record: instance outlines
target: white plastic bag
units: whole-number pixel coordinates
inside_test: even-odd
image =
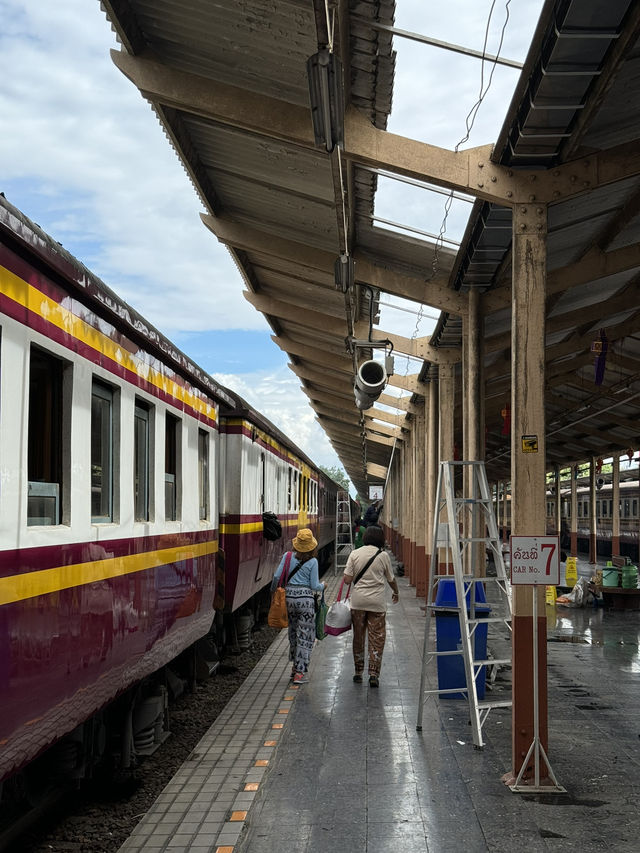
[[[337,636],[351,629],[351,610],[348,598],[341,600],[341,596],[344,584],[343,580],[339,590],[337,600],[330,606],[325,619],[325,633],[328,635]]]

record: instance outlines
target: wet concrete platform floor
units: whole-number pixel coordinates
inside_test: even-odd
[[[500,851],[637,851],[640,847],[639,779],[640,739],[640,613],[548,606],[549,759],[558,780],[568,793],[513,793],[500,779],[511,767],[511,711],[493,709],[483,729],[486,745],[480,751],[473,746],[466,702],[430,698],[425,705],[422,732],[416,731],[424,620],[415,591],[400,578],[401,605],[389,609],[387,641],[379,691],[352,682],[350,636],[324,639],[314,650],[310,683],[299,688],[273,763],[251,810],[235,851],[269,853],[286,849],[316,853],[343,851],[427,851],[433,853]]]

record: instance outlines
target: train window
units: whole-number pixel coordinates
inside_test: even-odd
[[[28,438],[27,442],[28,470],[27,525],[56,525],[61,524],[63,491],[64,482],[68,479],[66,475],[70,450],[68,418],[70,414],[71,374],[71,365],[33,346],[30,353]],[[65,405],[68,391],[70,405]]]
[[[638,515],[638,503],[637,499],[633,499],[632,502],[632,517],[636,518]]]
[[[623,502],[623,508],[622,517],[627,518],[631,517],[630,516],[630,502],[627,498]]]
[[[113,493],[114,473],[113,469],[114,449],[114,394],[110,387],[94,380],[92,388],[91,423],[91,513],[93,523],[113,522]]]
[[[598,499],[598,501],[596,501],[596,517],[599,518],[601,517],[601,503]]]
[[[291,511],[292,505],[292,468],[288,466],[288,480],[287,503],[287,509]]]
[[[135,521],[150,521],[150,409],[145,403],[136,400],[134,412],[134,515]]]
[[[601,508],[601,518],[607,518],[607,510],[608,504],[607,500],[603,500],[602,502],[598,501],[598,515],[600,515],[600,506]]]
[[[199,516],[200,520],[208,520],[210,516],[210,506],[209,493],[210,489],[209,466],[209,433],[204,430],[198,430],[198,478],[199,500]]]
[[[165,425],[165,520],[179,520],[180,516],[181,495],[180,490],[180,419],[166,412]]]

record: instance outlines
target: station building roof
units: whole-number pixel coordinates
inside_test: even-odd
[[[640,153],[638,116],[640,104],[640,7],[631,0],[547,0],[501,131],[496,128],[496,144],[456,153],[387,133],[395,71],[393,40],[394,3],[377,0],[218,0],[104,0],[103,5],[122,45],[113,61],[151,104],[204,205],[203,222],[232,253],[244,282],[246,299],[263,313],[354,485],[365,495],[368,485],[384,481],[394,445],[401,440],[420,406],[424,383],[437,379],[439,365],[460,362],[462,324],[472,287],[482,293],[487,469],[491,478],[509,478],[509,436],[501,434],[511,391],[511,208],[515,198],[549,203],[545,392],[547,465],[563,464],[637,447],[640,421]],[[409,236],[375,227],[374,202],[379,175],[389,172],[414,182],[466,193],[476,198],[459,251],[422,236]],[[311,118],[307,60],[328,46],[341,61],[344,104],[343,140],[329,151],[317,142]],[[381,352],[380,344],[419,359],[419,372],[391,377],[388,384],[411,393],[401,400],[386,391],[377,405],[363,412],[354,405],[353,382],[358,363]],[[390,334],[376,324],[381,293],[404,297],[442,312],[431,339]],[[353,284],[345,290],[336,284],[335,260],[346,254],[355,261]],[[593,343],[603,337],[607,338],[605,380],[595,385]]]

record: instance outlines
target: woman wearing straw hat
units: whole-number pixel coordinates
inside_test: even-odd
[[[318,563],[316,556],[317,542],[309,528],[299,529],[296,536],[292,541],[293,550],[283,556],[272,580],[271,591],[277,589],[283,570],[287,571],[287,579],[285,583],[288,621],[288,635],[292,665],[292,677],[294,684],[306,683],[310,656],[315,640],[315,609],[314,592],[324,591],[324,584],[318,580]]]

